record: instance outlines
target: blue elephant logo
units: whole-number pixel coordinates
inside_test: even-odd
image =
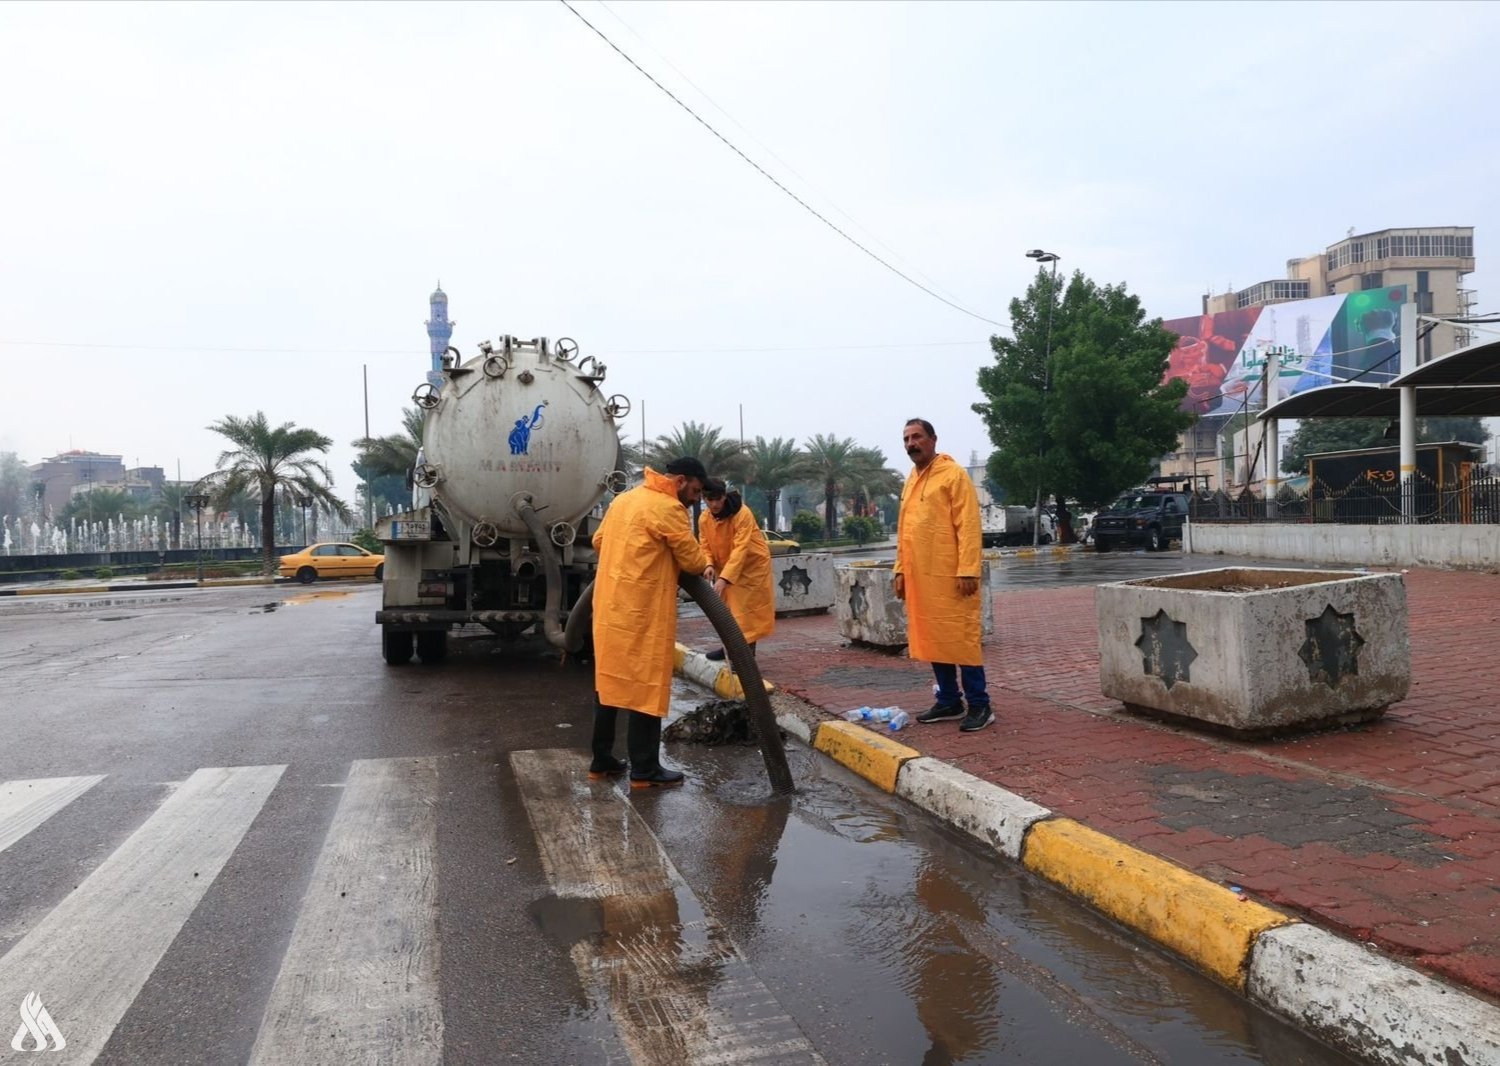
[[[539,428],[543,425],[542,409],[548,404],[545,400],[542,404],[537,405],[529,418],[524,416],[516,420],[515,425],[508,438],[511,455],[523,455],[528,454],[530,438],[532,431]]]

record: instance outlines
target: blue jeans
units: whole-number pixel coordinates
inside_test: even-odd
[[[960,677],[962,686],[962,694],[971,710],[988,707],[991,702],[987,693],[985,670],[983,666],[959,666],[949,663],[931,663],[938,686],[937,702],[948,707],[960,703]]]

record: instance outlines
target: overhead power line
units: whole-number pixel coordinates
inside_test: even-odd
[[[951,308],[980,321],[1003,328],[1003,324],[972,311],[941,295],[904,272],[861,243],[810,205],[752,159],[640,65],[584,16],[567,0],[558,0],[572,13],[613,50],[715,137],[750,166],[822,223],[860,251],[913,286]]]
[[[275,348],[269,347],[228,347],[145,345],[121,343],[88,343],[0,339],[0,346],[82,349],[200,353],[206,352],[252,354],[402,355],[427,354],[415,348],[393,349]],[[806,345],[775,347],[691,347],[671,349],[602,349],[600,354],[611,356],[620,355],[761,353],[850,350],[913,349],[948,347],[987,347],[987,339],[955,341],[923,341],[846,345]]]

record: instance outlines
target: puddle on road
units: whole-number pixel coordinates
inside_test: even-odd
[[[280,604],[286,606],[296,606],[319,600],[328,600],[346,598],[353,594],[353,590],[323,590],[296,594],[285,597]]]

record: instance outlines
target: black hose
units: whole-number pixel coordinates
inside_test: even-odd
[[[729,609],[703,578],[697,575],[679,574],[679,586],[693,598],[714,626],[724,645],[728,658],[741,682],[773,791],[778,794],[792,793],[794,786],[779,728],[754,657]],[[568,617],[563,648],[574,655],[582,649],[591,630],[592,601],[594,585],[591,581],[583,590]]]
[[[565,646],[564,631],[560,620],[562,593],[562,578],[560,564],[554,547],[532,505],[531,497],[527,496],[516,502],[515,507],[537,545],[543,560],[546,584],[546,596],[544,610],[544,630],[547,640],[555,646],[561,648]]]
[[[794,787],[779,729],[754,656],[729,608],[700,575],[681,573],[677,584],[697,603],[718,633],[734,671],[742,686],[773,792],[779,794],[791,793]]]

